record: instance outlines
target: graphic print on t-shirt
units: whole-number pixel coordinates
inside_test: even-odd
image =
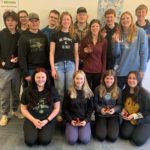
[[[44,51],[45,43],[45,42],[44,38],[33,38],[35,39],[31,39],[29,40],[31,52],[37,52]]]
[[[125,108],[129,114],[129,115],[132,114],[137,113],[139,110],[139,104],[136,102],[130,97],[128,97],[125,102]],[[137,120],[132,119],[130,122],[132,123],[130,124],[136,125],[137,124]]]
[[[47,113],[47,111],[49,108],[49,106],[45,104],[45,100],[46,102],[45,98],[41,98],[38,103],[36,107],[33,108],[36,112],[40,114],[44,114],[46,111]]]
[[[63,37],[59,38],[59,41],[61,45],[61,48],[64,49],[69,50],[71,47],[72,42],[73,42],[71,38],[67,37]]]

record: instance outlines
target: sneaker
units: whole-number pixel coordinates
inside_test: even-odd
[[[2,115],[1,119],[0,120],[0,126],[6,126],[8,123],[8,116],[6,115]]]
[[[13,116],[17,117],[19,119],[23,119],[24,117],[22,113],[17,111],[15,113],[14,111],[10,114]]]

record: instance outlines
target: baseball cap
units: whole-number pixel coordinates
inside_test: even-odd
[[[83,12],[83,13],[87,13],[87,11],[85,7],[79,7],[77,10],[77,14]]]
[[[35,19],[39,20],[39,15],[35,13],[33,13],[33,12],[28,15],[29,20]]]

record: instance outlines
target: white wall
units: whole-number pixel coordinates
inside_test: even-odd
[[[89,17],[89,21],[93,18],[97,18],[98,0],[19,0],[19,8],[20,10],[23,9],[27,10],[29,12],[35,12],[39,14],[41,21],[41,28],[47,25],[47,17],[51,9],[56,9],[61,12],[64,11],[69,11],[72,15],[75,20],[75,17],[77,8],[83,6],[87,8],[88,13]],[[123,12],[124,11],[129,10],[133,15],[135,21],[136,19],[135,15],[135,10],[138,5],[143,4],[147,5],[149,9],[147,17],[150,21],[150,0],[124,0]],[[143,83],[144,87],[150,91],[150,76],[149,78],[150,70],[150,61],[147,69],[146,74],[146,75],[143,81]]]
[[[41,22],[41,24],[40,28],[45,27],[43,26],[47,25],[47,17],[51,9],[56,9],[61,12],[64,11],[69,11],[72,15],[75,20],[76,12],[77,8],[82,6],[87,8],[88,13],[89,17],[89,21],[94,18],[97,18],[98,0],[19,0],[19,10],[24,9],[28,11],[29,13],[31,12],[35,12],[39,14]],[[147,19],[149,19],[150,21],[150,0],[124,0],[123,12],[124,11],[129,10],[133,15],[134,16],[134,20],[136,20],[135,13],[135,9],[138,5],[143,4],[147,5],[149,9],[148,16],[147,14]],[[150,61],[147,69],[145,79],[143,80],[143,84],[145,88],[147,88],[150,92],[150,76],[149,78],[150,70]]]
[[[97,18],[97,12],[98,4],[98,0],[19,0],[19,8],[20,10],[23,9],[27,10],[29,12],[35,12],[39,14],[41,21],[41,28],[47,24],[47,18],[48,14],[51,9],[56,9],[61,12],[64,11],[69,11],[72,15],[74,19],[75,17],[77,8],[82,6],[86,7],[89,15],[89,21],[93,18]],[[150,0],[124,0],[124,5],[123,10],[127,10],[130,11],[133,15],[134,17],[134,11],[137,6],[142,3],[148,6],[149,7],[148,18],[150,21]],[[136,19],[135,16],[134,18]]]

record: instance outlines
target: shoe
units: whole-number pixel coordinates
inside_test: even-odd
[[[2,115],[1,119],[0,120],[0,126],[6,126],[8,123],[8,116],[6,115]]]
[[[63,117],[60,115],[59,114],[56,118],[57,122],[63,122]]]
[[[91,116],[91,121],[95,121],[95,118],[94,111]]]
[[[17,111],[16,112],[12,112],[11,115],[17,117],[19,119],[23,119],[24,117],[22,113]]]

